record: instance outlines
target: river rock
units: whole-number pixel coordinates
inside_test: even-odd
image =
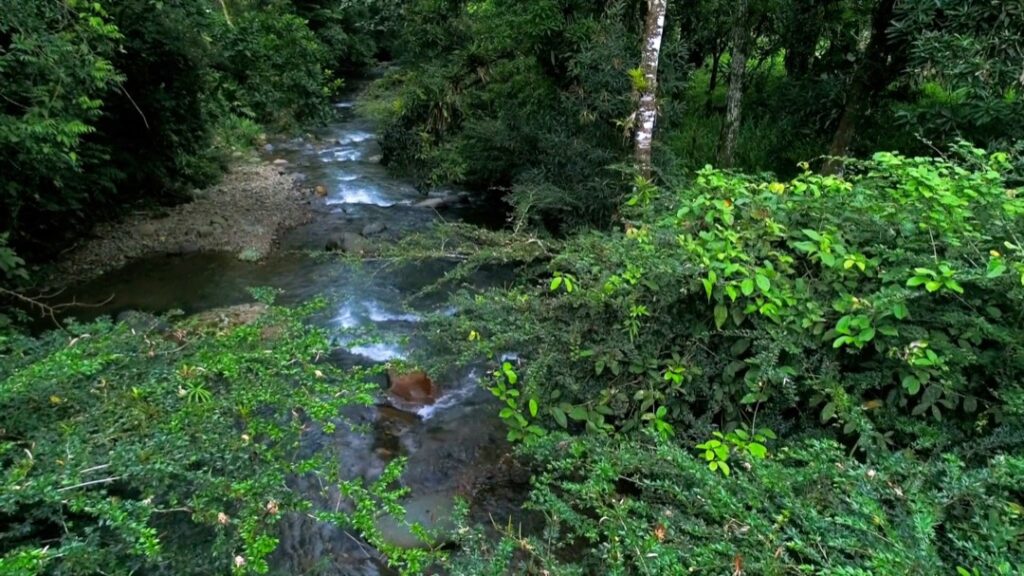
[[[127,310],[118,314],[116,317],[117,322],[125,324],[132,330],[138,333],[145,333],[154,332],[163,333],[169,331],[170,327],[168,323],[154,315],[136,310]]]
[[[273,160],[273,164],[277,166],[284,166],[288,164],[288,160],[280,158]]]
[[[378,519],[376,524],[385,542],[394,546],[407,549],[431,547],[451,541],[451,533],[455,527],[452,518],[454,502],[453,495],[446,493],[433,493],[414,496],[402,503],[406,513],[404,520],[400,522],[389,516],[384,516]],[[425,542],[410,531],[407,524],[418,524],[432,534],[436,539],[432,542]]]
[[[387,228],[386,224],[378,221],[370,223],[364,226],[362,230],[362,236],[367,237],[377,235],[383,233]]]
[[[468,196],[462,193],[457,194],[453,193],[444,195],[430,197],[415,204],[416,207],[437,209],[446,206],[463,202],[467,200]]]
[[[321,185],[317,185],[314,190],[315,194],[319,197],[326,197],[328,192],[325,186]]]
[[[400,373],[389,369],[388,374],[389,394],[394,397],[412,405],[429,405],[434,404],[440,394],[437,386],[425,372],[419,371]]]
[[[190,321],[200,328],[217,328],[224,329],[253,323],[268,311],[268,305],[260,303],[249,303],[213,309],[190,316]]]
[[[339,251],[351,254],[359,255],[369,253],[371,246],[361,235],[351,232],[346,232],[332,238],[326,243],[325,248],[328,251]]]

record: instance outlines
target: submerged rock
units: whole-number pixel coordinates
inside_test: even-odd
[[[431,547],[451,541],[451,532],[455,529],[452,517],[454,506],[454,498],[452,494],[444,493],[432,493],[414,496],[402,503],[406,513],[405,518],[399,521],[389,516],[383,516],[377,520],[376,524],[384,541],[393,546],[409,549]],[[410,524],[418,524],[434,537],[432,541],[425,541],[413,534],[409,527]]]
[[[351,232],[346,232],[330,239],[325,245],[325,250],[330,251],[339,251],[351,254],[360,255],[369,253],[371,249],[371,244],[358,234]]]

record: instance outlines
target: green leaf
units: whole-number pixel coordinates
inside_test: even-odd
[[[550,287],[550,291],[554,291],[558,289],[561,285],[563,281],[563,277],[555,277],[551,282]]]
[[[754,291],[754,280],[750,278],[742,280],[741,287],[741,291],[744,296],[750,296]]]
[[[759,289],[764,293],[769,292],[771,287],[771,283],[769,279],[764,275],[758,274],[756,277],[756,283]]]
[[[567,424],[568,426],[566,415],[564,411],[557,407],[553,407],[550,411],[555,420],[557,424],[563,428],[567,428]]]
[[[903,302],[894,304],[892,310],[893,314],[897,319],[902,320],[908,316],[909,312],[907,307]]]
[[[764,459],[767,454],[767,448],[762,444],[756,442],[752,442],[747,445],[747,449],[753,457],[760,459]]]
[[[728,317],[728,311],[727,307],[723,304],[718,304],[714,309],[714,318],[715,324],[717,328],[721,329],[725,323]]]
[[[587,420],[587,411],[584,407],[580,406],[576,406],[571,409],[568,415],[572,419],[576,421],[583,421]]]
[[[713,285],[709,279],[705,278],[701,280],[707,295],[708,302],[712,299]]]
[[[536,398],[531,398],[528,403],[529,407],[530,416],[536,418],[539,408],[538,403]]]
[[[919,392],[921,385],[920,380],[916,377],[912,375],[908,375],[903,378],[902,383],[903,388],[911,395],[915,395]]]
[[[718,461],[719,468],[721,471],[725,476],[729,476],[731,472],[730,466],[725,462],[724,461],[720,461],[719,463]]]
[[[1000,259],[989,260],[987,267],[986,277],[990,279],[999,277],[1005,272],[1007,268],[1004,262]]]
[[[821,422],[825,423],[832,419],[835,415],[836,411],[836,406],[834,402],[830,402],[825,405],[822,411],[820,416]]]

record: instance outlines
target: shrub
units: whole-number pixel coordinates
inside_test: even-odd
[[[99,4],[75,0],[64,2],[26,2],[3,0],[0,6],[0,75],[0,213],[0,230],[13,233],[9,240],[16,245],[34,226],[39,226],[46,236],[59,235],[62,225],[95,200],[111,182],[101,179],[82,179],[82,173],[103,161],[103,154],[86,142],[101,114],[102,97],[121,80],[111,61],[119,34]]]
[[[322,360],[330,352],[328,335],[301,322],[318,304],[292,311],[273,308],[255,323],[221,330],[185,322],[171,327],[145,314],[118,324],[105,320],[50,333],[38,339],[13,336],[0,340],[0,574],[80,574],[145,572],[187,574],[266,571],[266,558],[276,546],[276,521],[290,511],[312,512],[305,495],[292,492],[286,482],[295,474],[318,474],[326,482],[337,481],[335,454],[298,451],[306,430],[333,430],[343,406],[372,403],[374,387],[363,370],[343,371]],[[389,468],[378,484],[365,486],[357,481],[343,481],[341,490],[357,502],[361,511],[353,515],[331,514],[329,519],[372,533],[374,513],[393,505],[397,493],[386,488],[401,469]]]
[[[214,40],[220,50],[214,67],[219,73],[216,79],[220,96],[230,112],[276,128],[290,128],[299,123],[322,120],[329,108],[325,105],[332,89],[331,81],[325,67],[328,56],[324,47],[300,17],[279,10],[263,9],[248,11],[236,18],[233,26],[219,25]]]
[[[927,159],[880,152],[842,179],[807,172],[786,183],[705,169],[692,182],[664,192],[640,181],[627,207],[625,232],[609,235],[590,232],[552,249],[545,277],[530,276],[512,289],[465,295],[460,315],[439,319],[461,357],[518,351],[521,363],[511,407],[529,425],[597,431],[632,428],[659,420],[701,438],[713,429],[751,428],[758,415],[778,431],[824,429],[869,452],[906,446],[935,451],[964,442],[980,455],[997,447],[1020,446],[1023,399],[1024,337],[1018,317],[1024,295],[1024,201],[1001,183],[1006,157],[961,147],[954,159]]]
[[[473,532],[462,532],[470,544],[450,572],[457,575],[548,574],[555,576],[590,574],[628,575],[755,574],[767,576],[787,574],[886,575],[978,574],[1011,575],[1024,570],[1019,486],[1024,482],[1024,458],[994,455],[984,465],[970,468],[954,455],[922,461],[906,453],[893,454],[868,465],[847,458],[837,444],[827,441],[807,441],[783,448],[766,460],[744,460],[730,478],[720,477],[685,449],[652,436],[609,439],[552,435],[527,448],[524,455],[537,466],[528,507],[546,519],[544,532],[523,536],[512,528],[499,543],[477,538]]]

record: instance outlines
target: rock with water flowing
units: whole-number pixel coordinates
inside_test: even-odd
[[[427,374],[421,371],[416,371],[405,373],[399,373],[389,369],[388,375],[389,389],[389,395],[404,402],[415,405],[431,405],[436,401],[439,395],[439,388]]]

